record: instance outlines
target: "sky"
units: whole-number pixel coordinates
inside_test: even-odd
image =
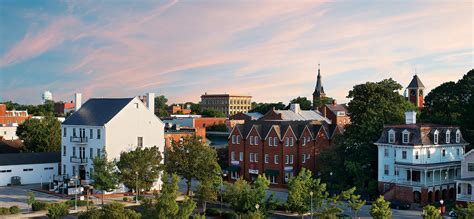
[[[255,102],[286,102],[298,96],[311,97],[316,83],[317,68],[320,62],[323,84],[326,94],[342,102],[347,102],[348,91],[356,84],[392,78],[406,87],[416,72],[428,91],[445,82],[458,80],[474,66],[474,2],[467,0],[441,1],[410,1],[406,0],[370,1],[306,1],[300,0],[248,1],[212,1],[208,0],[188,1],[149,1],[139,0],[73,1],[1,0],[0,5],[0,100],[32,104],[40,103],[43,91],[50,90],[55,100],[71,101],[75,92],[83,93],[83,99],[94,97],[132,97],[151,92],[166,96],[170,103],[197,102],[204,93],[224,93],[252,95]]]

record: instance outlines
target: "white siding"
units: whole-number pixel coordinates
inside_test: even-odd
[[[16,176],[21,176],[21,184],[34,184],[43,182],[44,183],[48,183],[52,179],[54,175],[58,175],[58,163],[46,163],[44,164],[34,164],[16,165],[0,166],[0,186],[5,186],[11,183],[11,177]],[[25,169],[34,169],[31,171],[22,171]],[[12,172],[4,172],[4,170],[8,170]],[[45,170],[45,168],[54,168],[50,169]]]

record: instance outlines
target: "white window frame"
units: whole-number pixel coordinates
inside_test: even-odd
[[[279,155],[274,155],[274,164],[279,164]]]
[[[437,129],[434,133],[433,142],[434,144],[438,144],[439,137],[439,133]]]
[[[461,134],[459,129],[458,131],[457,129],[456,134],[456,143],[460,143]]]
[[[239,152],[239,161],[244,161],[244,153],[243,152]]]
[[[235,135],[233,135],[231,136],[232,140],[232,144],[235,144],[236,140],[235,142]]]
[[[236,144],[240,144],[240,137],[238,134],[236,137]]]
[[[231,179],[239,179],[239,172],[237,171],[231,171]]]
[[[250,136],[250,145],[254,145],[254,137],[252,136]]]
[[[410,140],[410,132],[406,130],[405,129],[402,133],[402,141],[404,144],[408,144]]]
[[[388,148],[384,148],[384,157],[389,157],[389,149]]]
[[[306,163],[306,154],[302,154],[302,163]]]
[[[384,175],[389,175],[389,165],[385,164],[384,167]]]
[[[293,137],[290,137],[290,147],[293,147],[294,146],[294,142]]]
[[[269,163],[269,156],[270,155],[266,154],[265,153],[264,158],[265,163]]]
[[[388,133],[388,143],[394,143],[395,141],[395,131],[393,130],[389,130]]]
[[[257,163],[258,163],[258,153],[254,153],[254,162]]]
[[[259,137],[258,136],[254,136],[254,145],[258,145]]]
[[[253,155],[253,153],[249,153],[249,160],[250,162],[254,162]]]
[[[273,146],[273,141],[272,137],[268,137],[268,146]]]
[[[445,135],[446,140],[445,138],[447,144],[451,143],[450,142],[451,135],[450,134],[450,130],[447,130],[446,133],[446,137]]]
[[[289,155],[285,155],[285,164],[289,164]]]
[[[268,176],[268,180],[270,181],[270,184],[277,184],[277,180],[276,176]]]
[[[285,137],[285,147],[288,147],[289,145],[289,138],[287,137]]]
[[[274,146],[277,147],[278,145],[278,138],[276,137],[274,137],[273,142]]]
[[[293,164],[294,162],[294,155],[290,155],[290,164]]]
[[[415,159],[418,160],[419,158],[419,152],[417,151],[415,151]]]
[[[429,148],[427,150],[427,158],[431,158],[431,152]]]
[[[407,151],[402,151],[402,159],[407,159]]]

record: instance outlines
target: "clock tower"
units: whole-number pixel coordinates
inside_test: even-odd
[[[424,104],[424,88],[425,88],[423,84],[417,75],[415,74],[413,77],[413,78],[410,83],[406,89],[407,89],[408,100],[412,103],[419,109],[423,108]]]

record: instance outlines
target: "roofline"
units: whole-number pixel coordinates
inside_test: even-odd
[[[264,139],[267,140],[268,136],[271,132],[272,129],[275,129],[275,126],[278,126],[276,125],[272,125],[270,129]],[[279,137],[277,132],[277,136],[280,141],[281,141],[280,135]],[[276,133],[276,130],[275,131]]]
[[[252,124],[252,127],[248,133],[246,137],[246,140],[248,138],[253,129],[255,129],[256,132],[257,132],[257,133],[260,139],[261,139],[261,136],[259,132],[258,133],[258,129],[257,131],[255,128],[255,124]]]
[[[309,134],[310,132],[311,140],[315,139],[314,138],[314,137],[311,131],[312,130],[309,130],[308,126],[306,123],[305,127],[302,132],[299,138],[300,140],[302,136],[303,138],[304,131],[307,130],[308,130]]]

